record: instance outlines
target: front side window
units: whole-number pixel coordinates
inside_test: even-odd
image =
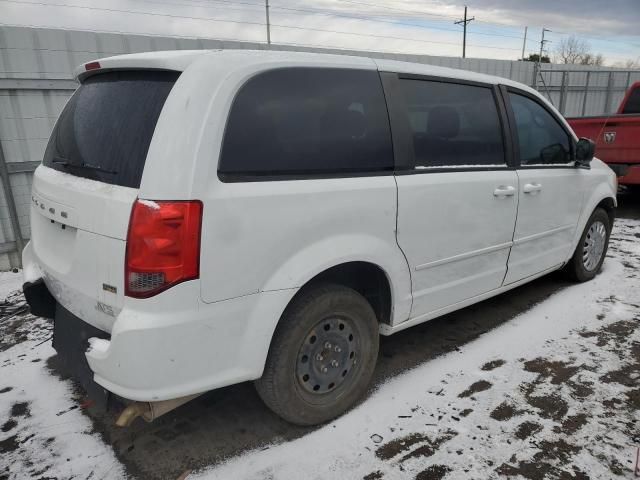
[[[378,72],[346,69],[290,68],[269,71],[253,77],[241,89],[236,97],[230,112],[225,132],[219,165],[219,174],[263,175],[275,175],[382,171],[393,171],[393,157],[388,115]]]
[[[525,96],[514,93],[508,93],[515,120],[520,154],[520,165],[543,165],[566,164],[571,161],[570,139],[567,133],[553,116],[540,104]]]
[[[408,117],[414,150],[416,168],[484,166],[505,166],[505,159],[502,132],[497,109],[492,90],[488,87],[421,80],[401,79],[400,87]]]

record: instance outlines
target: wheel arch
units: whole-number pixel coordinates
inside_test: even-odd
[[[606,197],[601,200],[596,206],[593,210],[598,209],[596,208],[601,208],[606,211],[609,217],[610,221],[610,225],[612,228],[615,217],[616,202],[613,197]]]
[[[577,246],[586,224],[594,211],[598,208],[603,208],[609,216],[612,227],[615,216],[615,210],[617,203],[615,196],[606,186],[601,184],[590,194],[580,215],[575,232],[573,244],[570,250],[570,255],[572,256]]]
[[[290,300],[289,305],[298,297],[316,285],[327,283],[342,285],[358,292],[367,300],[373,309],[380,324],[391,324],[392,320],[393,304],[392,284],[388,274],[380,265],[367,261],[348,261],[328,268],[308,279]]]

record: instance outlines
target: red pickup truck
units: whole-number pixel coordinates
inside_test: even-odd
[[[609,116],[599,116],[566,118],[578,137],[588,137],[597,143],[595,153],[597,157],[608,164],[616,172],[620,184],[640,186],[640,82],[636,82],[630,87],[618,109],[617,113]]]

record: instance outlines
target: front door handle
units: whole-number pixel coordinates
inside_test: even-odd
[[[528,183],[524,185],[523,190],[524,193],[536,193],[542,190],[542,185],[538,183]]]
[[[515,187],[511,186],[506,186],[502,185],[497,188],[493,191],[494,196],[499,197],[514,196],[516,191]]]

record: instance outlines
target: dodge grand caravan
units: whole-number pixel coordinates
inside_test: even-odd
[[[76,70],[80,85],[61,114],[33,180],[31,215],[32,239],[23,252],[26,297],[34,313],[55,319],[53,343],[63,363],[93,395],[107,394],[131,401],[120,420],[124,425],[140,414],[149,420],[202,392],[253,379],[263,401],[281,417],[298,424],[318,424],[341,414],[365,394],[377,359],[379,335],[388,335],[506,291],[560,268],[579,282],[595,277],[605,257],[616,204],[616,178],[611,170],[593,156],[593,142],[577,138],[563,118],[540,94],[524,85],[501,78],[425,65],[323,54],[237,51],[183,51],[126,55],[93,61]]]

